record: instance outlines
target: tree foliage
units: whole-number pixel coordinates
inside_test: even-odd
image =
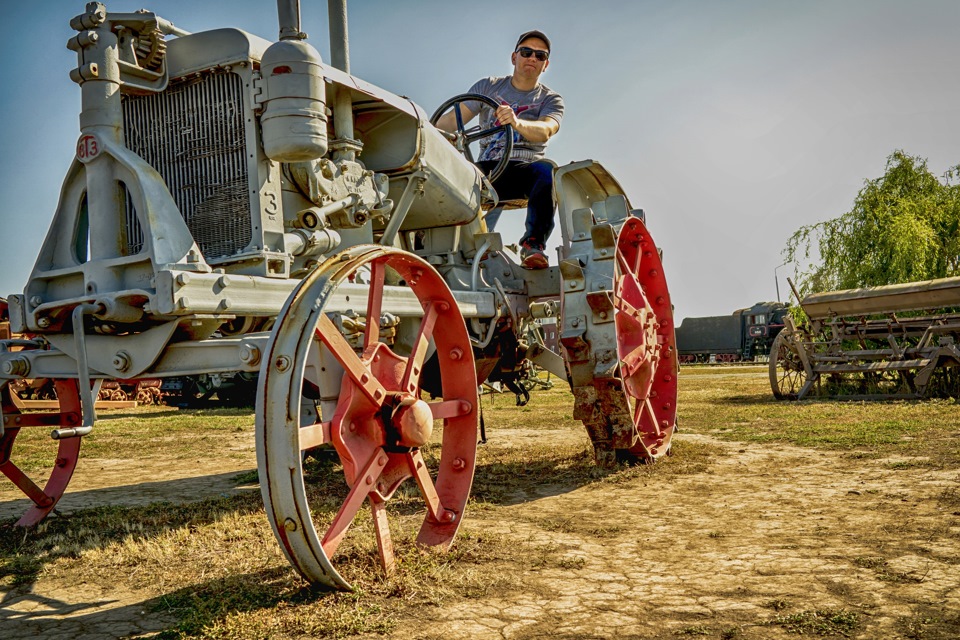
[[[834,219],[802,227],[791,236],[784,251],[785,259],[798,265],[797,284],[802,295],[814,292],[882,285],[960,275],[960,184],[952,184],[960,175],[960,166],[952,167],[940,180],[929,171],[926,159],[911,156],[899,150],[888,156],[884,176],[867,181],[858,194],[850,211]]]

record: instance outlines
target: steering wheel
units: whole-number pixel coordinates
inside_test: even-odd
[[[503,131],[506,139],[503,155],[490,172],[488,178],[492,183],[504,172],[511,157],[514,142],[513,127],[507,124],[499,125],[482,131],[480,124],[465,130],[463,119],[459,105],[466,102],[481,102],[495,109],[502,105],[486,95],[468,93],[455,96],[444,102],[435,112],[430,119],[431,124],[436,125],[439,120],[449,109],[454,108],[457,127],[457,131],[453,133],[444,132],[451,140],[456,148],[472,163],[476,163],[469,147],[471,143],[490,137]]]

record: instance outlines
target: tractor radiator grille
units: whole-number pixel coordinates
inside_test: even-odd
[[[188,227],[205,258],[219,258],[239,253],[250,243],[252,235],[245,138],[242,81],[238,75],[224,71],[216,71],[195,79],[171,83],[163,93],[140,96],[123,96],[124,134],[127,147],[142,157],[162,176]],[[137,253],[142,245],[142,231],[128,196],[126,220],[128,252]]]

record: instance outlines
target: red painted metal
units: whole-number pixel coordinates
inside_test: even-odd
[[[22,427],[35,426],[78,427],[82,421],[82,412],[76,380],[56,380],[55,385],[59,406],[59,414],[22,414],[12,400],[7,386],[0,391],[6,430],[0,442],[0,471],[10,479],[33,503],[17,522],[17,526],[26,527],[34,526],[44,519],[54,508],[63,494],[71,479],[78,460],[81,441],[79,437],[59,439],[57,457],[48,479],[42,489],[21,470],[12,460],[14,442]]]
[[[672,436],[676,428],[676,412],[678,363],[674,334],[673,313],[659,252],[643,222],[637,218],[629,218],[624,224],[617,241],[617,260],[615,270],[614,305],[616,310],[617,345],[624,388],[633,406],[633,421],[640,437],[630,453],[643,459],[655,459],[669,452]]]
[[[382,567],[391,573],[395,560],[385,507],[403,482],[413,478],[427,506],[417,541],[420,545],[447,548],[457,532],[468,499],[474,471],[479,421],[476,378],[469,335],[453,294],[438,272],[416,255],[370,246],[352,249],[320,266],[295,292],[278,324],[279,335],[299,333],[298,347],[316,371],[331,357],[344,368],[335,409],[298,429],[300,451],[330,444],[339,456],[349,493],[325,531],[316,532],[321,549],[302,547],[298,540],[310,541],[310,532],[294,541],[293,536],[315,525],[310,516],[290,518],[287,506],[299,502],[303,485],[295,481],[292,486],[294,501],[273,495],[274,478],[267,476],[268,510],[279,512],[277,535],[294,564],[309,579],[345,589],[347,585],[330,562],[365,503],[369,501]],[[408,351],[399,352],[379,338],[385,276],[389,271],[391,282],[402,280],[417,297],[424,312]],[[355,350],[323,309],[323,300],[341,283],[355,280],[359,271],[370,269],[362,349]],[[422,396],[421,375],[432,344],[439,360],[442,400]],[[437,419],[444,422],[441,446],[429,442]],[[311,308],[309,319],[295,327],[288,318],[299,317],[301,303]],[[315,396],[280,400],[291,408],[312,403]],[[425,460],[440,458],[434,474]],[[291,384],[291,390],[307,384],[305,379]]]
[[[389,500],[402,482],[414,477],[428,506],[427,513],[418,541],[426,545],[449,544],[456,530],[471,487],[476,444],[475,423],[476,408],[468,399],[475,395],[474,372],[466,370],[463,354],[471,349],[469,342],[452,342],[445,331],[436,331],[439,324],[460,313],[447,286],[432,269],[425,269],[418,259],[403,255],[394,254],[371,262],[372,277],[379,285],[371,285],[363,355],[358,356],[328,319],[320,323],[315,334],[345,369],[340,400],[331,424],[331,440],[343,463],[344,473],[352,494],[358,488],[375,504]],[[410,357],[402,357],[377,340],[379,328],[370,318],[378,317],[382,302],[382,283],[386,266],[397,271],[421,300],[424,312]],[[422,403],[438,417],[446,418],[440,471],[436,482],[431,479],[418,448],[403,454],[385,453],[385,449],[410,445],[404,441],[404,420],[417,403]],[[441,360],[441,369],[454,368],[464,371],[442,375],[444,402],[428,405],[419,399],[419,379],[431,339],[435,341]],[[344,526],[341,521],[354,513],[340,513],[331,528]],[[384,462],[375,475],[369,471],[373,460]]]

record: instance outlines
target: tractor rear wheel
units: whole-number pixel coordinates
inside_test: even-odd
[[[589,253],[575,255],[560,266],[564,280],[561,297],[563,333],[561,339],[575,400],[574,417],[583,422],[592,441],[598,465],[609,468],[619,463],[650,462],[668,454],[676,424],[677,379],[678,367],[672,308],[658,249],[641,219],[630,215],[619,225],[599,224],[590,229],[581,229],[580,237],[591,237],[593,245]],[[597,290],[595,283],[588,289],[583,282],[599,283],[605,281],[612,283],[612,290]]]

